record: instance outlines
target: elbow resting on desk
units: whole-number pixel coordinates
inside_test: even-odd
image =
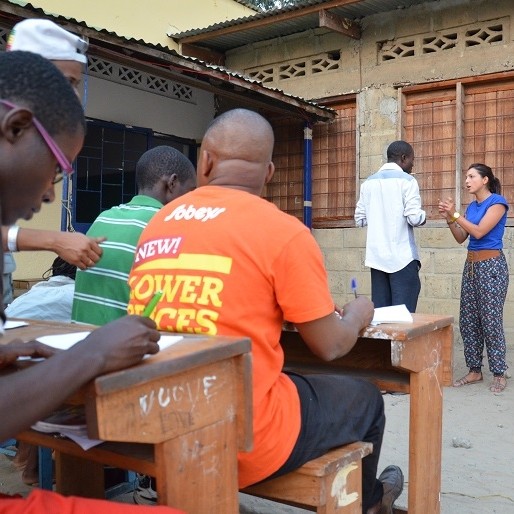
[[[344,322],[334,314],[322,318],[311,322],[295,324],[300,335],[307,345],[312,353],[321,359],[328,362],[346,355],[354,346],[359,336],[360,328],[356,324]]]

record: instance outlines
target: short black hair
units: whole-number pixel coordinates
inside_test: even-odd
[[[396,162],[401,159],[401,156],[404,155],[411,156],[414,152],[414,151],[411,145],[405,141],[399,140],[400,141],[395,141],[390,144],[387,149],[387,158],[389,162]]]
[[[85,133],[85,121],[82,107],[76,94],[60,70],[48,60],[35,53],[22,51],[0,52],[0,99],[8,100],[15,104],[28,108],[52,136],[64,133],[70,133],[75,134],[80,125]]]
[[[138,190],[150,189],[157,183],[162,176],[170,176],[176,173],[179,183],[183,184],[186,181],[195,179],[195,168],[191,161],[180,151],[170,146],[163,145],[154,148],[147,151],[141,156],[136,165],[136,181]]]
[[[58,256],[54,260],[50,269],[46,270],[43,274],[43,278],[47,279],[48,277],[53,276],[65,276],[75,280],[76,276],[77,267],[65,261],[65,260]]]

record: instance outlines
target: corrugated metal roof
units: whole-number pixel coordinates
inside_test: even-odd
[[[303,0],[295,5],[281,9],[277,9],[212,25],[205,28],[199,28],[168,35],[178,42],[199,44],[204,47],[218,51],[223,52],[259,41],[263,41],[302,32],[319,27],[319,10],[324,9],[331,14],[357,21],[366,16],[401,9],[405,9],[419,4],[439,2],[439,0]]]
[[[132,59],[136,68],[137,63],[147,65],[157,65],[175,72],[177,82],[188,83],[200,89],[213,91],[220,95],[239,96],[246,102],[257,104],[263,107],[269,106],[279,110],[286,111],[298,117],[326,121],[334,118],[335,112],[331,109],[282,91],[282,90],[265,86],[259,81],[217,65],[212,65],[196,58],[181,55],[175,51],[158,44],[150,44],[143,41],[118,35],[114,32],[88,26],[85,22],[47,12],[28,3],[20,7],[21,2],[14,0],[0,0],[0,14],[7,14],[13,26],[21,18],[43,16],[52,19],[71,31],[89,36],[91,52],[103,50],[126,60]]]

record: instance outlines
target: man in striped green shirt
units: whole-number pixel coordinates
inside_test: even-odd
[[[103,252],[101,258],[94,266],[82,271],[77,271],[72,312],[72,321],[103,325],[126,314],[126,309],[129,297],[128,276],[132,265],[137,244],[141,233],[148,222],[162,206],[196,187],[196,176],[194,166],[180,151],[168,146],[158,146],[144,153],[136,164],[136,179],[138,194],[128,203],[114,207],[100,214],[86,233],[91,237],[107,237],[101,245]]]

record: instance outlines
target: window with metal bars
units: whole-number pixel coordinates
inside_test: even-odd
[[[338,113],[334,122],[314,125],[312,137],[312,211],[313,228],[345,226],[352,224],[356,200],[356,110],[355,96],[327,104]],[[303,220],[303,168],[304,164],[303,153],[303,132],[304,126],[301,121],[265,115],[273,126],[275,135],[275,144],[273,158],[276,170],[272,181],[267,185],[264,196],[284,211]]]
[[[187,155],[193,163],[196,163],[196,145],[194,141],[163,134],[155,133],[150,129],[133,127],[98,120],[88,119],[87,124],[87,131],[84,144],[76,160],[76,173],[72,174],[71,222],[75,230],[85,233],[98,215],[103,211],[117,205],[128,202],[137,192],[135,175],[136,163],[145,151],[156,146],[163,145],[172,146]]]
[[[502,184],[502,193],[511,205],[514,200],[514,73],[500,75],[476,77],[450,83],[446,82],[439,87],[435,84],[404,88],[403,138],[413,145],[415,152],[414,172],[419,182],[423,205],[429,219],[440,220],[437,208],[438,199],[450,196],[456,199],[456,203],[464,210],[473,199],[465,187],[465,175],[469,165],[479,162],[489,165]],[[507,215],[511,220],[514,214],[510,208]]]

